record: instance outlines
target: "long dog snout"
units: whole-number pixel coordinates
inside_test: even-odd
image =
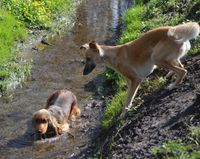
[[[96,65],[93,60],[89,59],[91,58],[86,58],[86,61],[85,66],[83,71],[83,75],[87,75],[93,71],[93,70],[96,66]]]

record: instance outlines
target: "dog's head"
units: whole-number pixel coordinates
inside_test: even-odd
[[[33,115],[32,120],[32,124],[36,131],[40,133],[41,134],[45,134],[47,131],[50,119],[50,115],[49,111],[45,109],[42,109],[38,111]]]
[[[101,49],[99,45],[94,41],[92,41],[90,42],[85,44],[80,47],[81,50],[85,50],[84,54],[85,60],[86,58],[85,66],[83,71],[83,75],[87,75],[93,71],[93,70],[96,66],[96,62],[100,60],[101,54]]]

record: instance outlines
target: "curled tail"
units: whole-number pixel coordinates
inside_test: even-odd
[[[187,23],[178,25],[173,27],[169,29],[168,34],[169,37],[173,37],[178,43],[182,43],[191,39],[195,38],[199,35],[200,29],[200,27],[198,23],[194,22],[189,22]]]

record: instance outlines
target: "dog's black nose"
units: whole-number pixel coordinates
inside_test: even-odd
[[[35,131],[39,134],[41,134],[41,131],[39,130]]]
[[[81,50],[85,49],[85,47],[81,46],[80,48]]]

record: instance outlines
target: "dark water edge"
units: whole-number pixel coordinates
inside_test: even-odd
[[[118,36],[122,29],[121,16],[131,2],[124,0],[84,0],[77,10],[77,19],[74,26],[71,31],[66,32],[62,37],[52,40],[52,45],[43,50],[27,50],[27,56],[31,55],[33,59],[33,65],[30,79],[24,87],[16,90],[12,100],[10,101],[6,101],[0,98],[0,127],[0,150],[1,158],[54,158],[72,158],[78,156],[86,157],[83,154],[87,153],[88,148],[94,137],[98,137],[101,116],[105,99],[100,97],[102,97],[101,90],[104,89],[101,85],[103,80],[101,74],[104,70],[104,67],[98,67],[90,76],[83,76],[82,72],[84,64],[79,47],[90,40],[95,40],[100,43],[109,44],[116,44]],[[75,137],[73,138],[65,134],[57,138],[54,138],[37,143],[34,143],[33,139],[34,131],[32,130],[31,121],[32,114],[36,111],[43,108],[48,97],[53,91],[61,88],[66,88],[72,91],[77,97],[80,106],[83,113],[80,119],[72,124],[72,128],[71,130]]]

